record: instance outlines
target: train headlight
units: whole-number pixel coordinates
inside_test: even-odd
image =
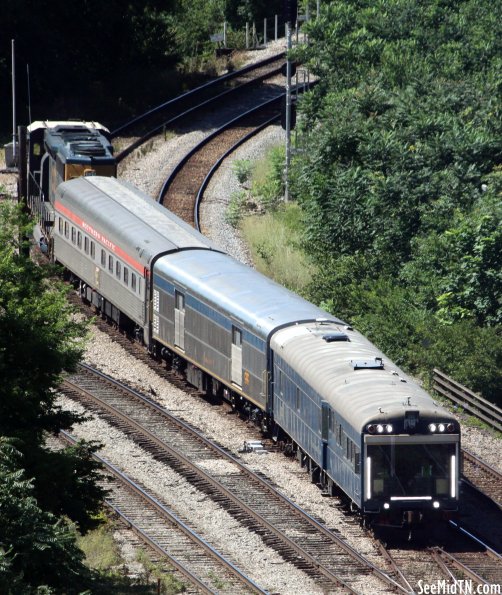
[[[379,424],[376,427],[378,433],[383,433],[384,429],[383,425]]]
[[[435,432],[437,431],[437,427],[436,424],[432,423],[431,424],[430,423],[428,427],[430,431],[431,432]]]
[[[455,431],[454,430],[455,428],[453,423],[448,423],[446,427],[447,431],[451,433]]]
[[[373,434],[376,432],[376,428],[375,424],[369,424],[367,427],[367,429],[368,433]]]
[[[433,508],[435,509],[439,509],[440,507],[440,503],[438,501],[434,501],[433,504]]]
[[[444,432],[446,428],[445,425],[446,424],[440,423],[438,426],[439,433],[440,432]]]
[[[388,433],[392,433],[393,429],[393,426],[391,424],[387,424],[386,427],[386,432]]]
[[[390,508],[390,504],[388,503],[384,503],[383,506],[384,509],[387,510]]]

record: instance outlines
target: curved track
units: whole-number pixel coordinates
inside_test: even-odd
[[[405,591],[393,579],[369,562],[343,540],[278,492],[267,480],[251,471],[237,458],[203,436],[195,429],[171,415],[162,408],[139,393],[88,367],[81,367],[77,373],[65,380],[63,388],[66,395],[98,410],[104,416],[125,431],[136,441],[191,482],[208,497],[216,501],[242,523],[261,535],[264,541],[279,552],[283,558],[298,566],[327,589],[338,588],[348,592],[358,592],[352,585],[366,575],[375,582],[377,592],[386,593],[390,588]]]
[[[222,104],[230,102],[236,105],[243,102],[243,97],[250,92],[250,89],[258,86],[264,81],[280,74],[285,58],[285,54],[281,53],[218,78],[162,104],[129,121],[112,132],[112,136],[116,141],[120,135],[122,145],[126,143],[116,156],[118,164],[133,151],[155,135],[174,125],[195,115],[211,109],[220,109]]]
[[[159,194],[158,201],[191,225],[198,228],[198,210],[202,194],[202,190],[207,182],[208,173],[214,170],[214,166],[245,140],[279,118],[283,93],[277,93],[275,97],[264,102],[252,109],[223,125],[206,138],[181,159],[176,168],[165,182]]]

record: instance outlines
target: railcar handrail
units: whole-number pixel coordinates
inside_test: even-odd
[[[433,388],[440,394],[459,405],[464,409],[476,417],[480,419],[498,431],[502,432],[502,410],[494,404],[481,397],[461,384],[457,382],[439,370],[434,367],[434,381]]]

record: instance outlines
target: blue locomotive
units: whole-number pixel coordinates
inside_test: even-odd
[[[355,329],[222,252],[218,247],[139,190],[117,178],[92,175],[60,182],[49,200],[54,224],[47,227],[51,258],[68,269],[77,281],[81,297],[94,305],[97,311],[136,335],[153,354],[184,374],[190,384],[205,392],[228,400],[237,410],[244,412],[305,465],[313,478],[330,495],[341,489],[364,517],[390,524],[412,523],[432,514],[447,514],[459,508],[460,434],[459,422]]]

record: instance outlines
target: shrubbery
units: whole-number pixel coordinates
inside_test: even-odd
[[[324,6],[322,17],[309,26],[309,45],[297,52],[322,81],[301,103],[300,131],[304,150],[293,160],[291,190],[304,211],[306,225],[304,247],[319,265],[320,272],[311,284],[310,297],[340,316],[348,318],[399,363],[426,378],[435,366],[494,400],[501,392],[502,339],[499,325],[502,320],[502,189],[501,62],[502,9],[485,0],[407,2],[403,0],[334,1]]]

